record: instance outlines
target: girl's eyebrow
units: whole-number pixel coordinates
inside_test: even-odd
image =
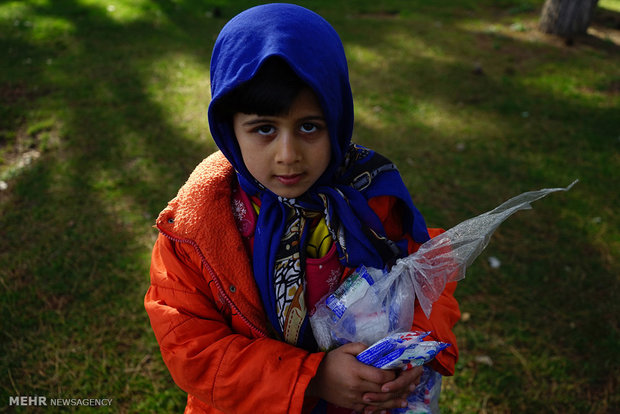
[[[251,119],[247,121],[242,124],[244,126],[251,126],[267,122],[273,122],[273,120],[272,118],[264,117],[256,117],[258,118]]]
[[[315,121],[326,122],[325,117],[321,115],[309,115],[311,116],[304,117],[300,119],[300,121],[305,122],[311,121]]]
[[[260,116],[242,123],[243,126],[252,126],[268,122],[274,122],[274,118],[267,116]],[[321,115],[310,115],[297,120],[300,122],[318,121],[322,122],[326,122],[325,117]]]

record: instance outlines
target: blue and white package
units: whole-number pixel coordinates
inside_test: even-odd
[[[390,335],[378,341],[356,356],[358,360],[366,364],[376,366],[375,362],[395,351],[397,349],[402,349],[403,351],[409,347],[421,342],[430,332],[415,331],[411,332],[398,333]]]
[[[407,398],[407,407],[393,410],[392,413],[401,414],[439,414],[438,402],[441,389],[442,376],[426,364],[435,358],[437,354],[451,344],[435,341],[422,341],[431,332],[414,331],[390,335],[377,342],[358,355],[357,359],[367,364],[384,369],[399,369],[408,370],[416,366],[423,366],[423,372],[418,386]]]
[[[407,398],[408,406],[405,408],[393,409],[392,414],[439,414],[439,399],[442,381],[442,376],[431,368],[425,364],[419,385],[415,389]]]
[[[386,279],[387,271],[379,269],[361,266],[351,275],[332,293],[327,295],[316,304],[314,312],[310,319],[315,338],[321,350],[326,351],[344,343],[355,342],[362,342],[366,344],[371,344],[395,332],[402,332],[411,329],[415,301],[408,296],[412,290],[411,279],[403,278],[400,284]]]
[[[422,341],[431,332],[415,331],[410,332],[398,333],[390,335],[378,341],[362,352],[355,357],[361,362],[383,369],[409,369],[413,367],[425,364],[435,358],[437,354],[450,345],[446,343],[434,341]]]
[[[349,277],[338,287],[334,293],[328,296],[325,301],[326,306],[333,312],[338,319],[342,318],[342,317],[350,305],[358,300],[365,295],[369,287],[373,285],[375,281],[364,265],[355,270],[357,271]]]
[[[438,353],[449,346],[449,344],[435,341],[425,341],[392,352],[373,364],[375,366],[382,369],[410,369],[411,367],[423,365],[435,358]]]
[[[411,328],[413,313],[414,302],[406,300],[402,295],[409,291],[410,286],[399,288],[384,289],[386,270],[360,266],[334,292],[323,297],[317,304],[314,312],[310,319],[315,338],[321,350],[326,351],[344,343],[355,342],[362,342],[366,344],[371,344],[392,333],[404,331]],[[407,321],[407,314],[412,319]],[[404,283],[410,283],[407,279]]]

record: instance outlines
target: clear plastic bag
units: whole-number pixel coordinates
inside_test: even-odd
[[[316,307],[316,311],[311,317],[311,323],[314,335],[321,350],[328,350],[342,344],[352,342],[362,342],[366,344],[371,344],[391,333],[408,331],[413,323],[414,303],[411,296],[415,289],[410,278],[395,278],[378,269],[366,268],[362,265],[334,293],[323,298]]]
[[[544,197],[553,192],[570,190],[578,179],[565,188],[558,188],[544,189],[523,193],[510,199],[494,209],[461,223],[424,243],[417,252],[398,261],[390,271],[402,277],[411,279],[415,289],[415,295],[411,296],[417,298],[426,316],[430,316],[432,305],[440,296],[448,282],[462,280],[465,276],[466,270],[487,246],[492,235],[502,222],[519,210],[531,209],[531,203]]]
[[[310,319],[314,335],[320,348],[326,350],[348,342],[362,342],[369,345],[392,333],[409,331],[412,325],[415,299],[417,298],[425,315],[430,316],[433,304],[444,290],[446,283],[463,279],[467,268],[487,246],[491,236],[500,224],[517,211],[531,208],[530,203],[558,191],[568,191],[577,181],[565,188],[556,188],[527,192],[510,199],[494,209],[471,219],[465,221],[421,245],[417,252],[397,261],[390,271],[361,267],[335,292],[323,298],[316,306],[316,310]]]

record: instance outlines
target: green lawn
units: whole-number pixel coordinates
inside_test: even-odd
[[[457,327],[461,355],[455,376],[445,379],[441,402],[443,413],[620,413],[618,336],[620,247],[620,0],[601,0],[588,36],[577,38],[572,46],[535,30],[542,0],[377,1],[299,1],[326,17],[340,33],[348,55],[356,107],[356,141],[379,150],[395,161],[429,225],[448,228],[521,192],[579,182],[570,192],[554,194],[534,204],[534,210],[518,213],[501,226],[456,292],[464,317]],[[8,405],[10,396],[38,395],[50,398],[113,398],[113,405],[99,412],[182,412],[185,397],[168,376],[141,302],[147,288],[151,246],[155,240],[154,219],[200,160],[214,150],[205,115],[209,97],[209,59],[215,36],[228,19],[255,2],[180,0],[33,0],[0,2],[0,412],[22,412]],[[490,256],[502,261],[498,269],[488,265]]]

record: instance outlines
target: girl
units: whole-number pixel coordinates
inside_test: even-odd
[[[406,405],[406,397],[419,381],[421,368],[403,372],[384,371],[359,363],[354,357],[366,347],[361,343],[347,344],[327,353],[318,351],[308,320],[319,298],[332,291],[358,266],[389,267],[395,260],[415,251],[430,236],[423,219],[412,201],[395,166],[379,154],[351,143],[353,124],[353,105],[345,54],[337,33],[322,17],[302,7],[285,4],[273,4],[254,7],[235,17],[222,29],[214,47],[211,65],[212,100],[209,109],[210,131],[220,150],[203,161],[156,221],[160,234],[153,250],[150,287],[144,301],[165,362],[175,382],[188,393],[186,412],[221,413],[379,412]],[[421,311],[416,312],[413,329],[432,331],[433,339],[453,344],[431,363],[442,375],[452,375],[458,352],[452,329],[459,317],[458,305],[452,295],[455,285],[449,283],[428,320]]]

